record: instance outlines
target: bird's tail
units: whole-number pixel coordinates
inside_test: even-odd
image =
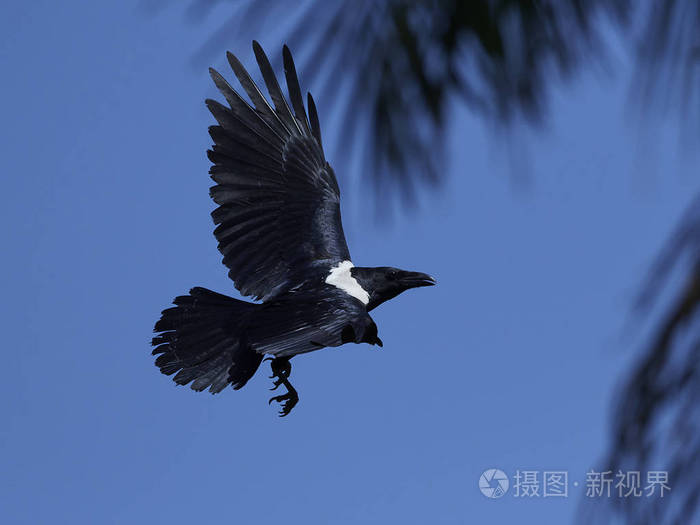
[[[156,347],[152,353],[158,356],[155,363],[165,375],[177,373],[173,378],[176,383],[183,385],[190,383],[193,390],[201,391],[207,388],[213,393],[218,393],[231,382],[234,389],[239,389],[253,376],[260,364],[262,357],[249,346],[246,339],[246,326],[251,314],[259,305],[242,301],[196,286],[187,295],[174,298],[174,307],[164,310],[160,319],[155,325],[154,331],[158,333],[152,340],[152,345]]]

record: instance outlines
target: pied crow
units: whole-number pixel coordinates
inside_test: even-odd
[[[260,303],[245,302],[197,286],[173,301],[175,306],[164,310],[154,329],[155,364],[181,386],[190,383],[192,390],[218,393],[229,384],[239,390],[254,375],[265,355],[271,360],[273,390],[283,384],[288,391],[269,400],[281,403],[280,415],[286,416],[298,402],[298,394],[289,381],[292,356],[352,342],[383,346],[369,311],[407,289],[436,284],[430,275],[387,267],[356,267],[351,261],[341,222],[339,187],[333,170],[324,157],[318,116],[313,98],[308,94],[308,119],[292,57],[286,45],[283,49],[283,62],[290,104],[285,99],[269,61],[259,44],[253,41],[254,54],[271,99],[271,105],[235,56],[227,52],[228,62],[251,103],[247,102],[217,71],[210,69],[211,77],[229,106],[210,99],[205,102],[218,124],[208,128],[214,144],[207,154],[212,163],[210,174],[215,183],[209,193],[218,206],[212,213],[218,246],[235,286],[243,296],[251,296]]]

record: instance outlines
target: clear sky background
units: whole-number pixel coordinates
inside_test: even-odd
[[[352,345],[295,358],[293,379],[302,399],[290,418],[280,419],[269,405],[266,367],[241,391],[212,396],[176,386],[154,367],[149,344],[153,323],[172,298],[197,285],[235,295],[211,233],[206,127],[213,122],[202,100],[215,94],[204,66],[193,68],[189,60],[218,21],[189,26],[178,8],[152,17],[132,2],[5,2],[0,10],[0,118],[0,216],[2,220],[2,400],[0,506],[3,523],[321,523],[338,524],[567,523],[574,517],[582,488],[571,488],[569,499],[487,499],[477,489],[478,476],[486,469],[569,470],[570,482],[582,480],[606,448],[611,399],[635,348],[635,332],[647,328],[627,322],[631,303],[648,267],[699,185],[696,175],[697,158],[679,148],[675,124],[658,118],[637,119],[627,103],[629,70],[623,51],[609,63],[613,76],[592,70],[555,93],[546,131],[515,130],[515,149],[462,107],[453,106],[448,183],[392,222],[376,224],[367,190],[346,166],[335,165],[343,191],[343,222],[356,265],[391,265],[431,273],[440,286],[411,291],[373,312],[385,348]],[[337,126],[329,99],[319,106],[323,130]],[[273,33],[257,36],[270,55],[281,52]],[[250,47],[232,39],[244,64],[253,64]],[[224,71],[223,52],[211,62]],[[330,159],[337,142],[326,145]]]

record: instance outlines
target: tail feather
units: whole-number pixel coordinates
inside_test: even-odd
[[[155,324],[154,331],[159,333],[152,339],[153,355],[159,355],[154,362],[165,375],[176,374],[173,379],[178,384],[185,385],[191,383],[192,390],[201,391],[207,388],[213,393],[218,393],[231,383],[234,389],[239,389],[252,377],[260,364],[262,357],[248,345],[245,335],[245,326],[248,318],[257,305],[238,300],[197,286],[188,295],[176,297],[173,302],[176,306],[163,310],[161,319]]]

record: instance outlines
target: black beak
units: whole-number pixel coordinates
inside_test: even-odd
[[[401,276],[400,280],[403,285],[407,288],[411,288],[427,286],[431,286],[436,284],[436,280],[429,275],[423,273],[417,272],[405,272],[405,274]]]

